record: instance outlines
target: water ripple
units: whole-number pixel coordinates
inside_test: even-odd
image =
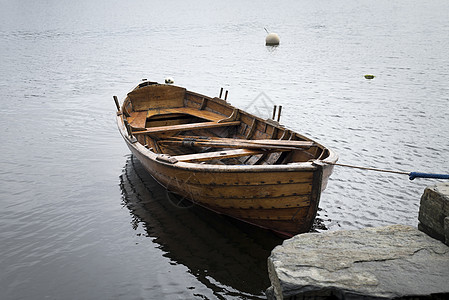
[[[268,280],[265,270],[265,257],[269,250],[257,238],[213,217],[206,224],[201,217],[171,210],[157,201],[164,194],[129,164],[129,152],[116,129],[113,93],[122,98],[141,77],[160,81],[167,76],[174,77],[177,84],[207,95],[217,96],[221,86],[229,91],[228,102],[244,109],[263,91],[276,105],[283,105],[281,122],[289,128],[305,134],[334,149],[340,155],[340,163],[394,170],[448,173],[449,154],[447,106],[449,73],[447,22],[449,7],[445,1],[378,1],[364,2],[349,0],[328,3],[287,1],[273,5],[269,2],[229,2],[218,3],[177,1],[167,11],[167,3],[138,0],[132,5],[124,1],[99,1],[4,1],[0,13],[2,72],[0,92],[4,100],[1,107],[0,184],[0,288],[5,299],[45,298],[127,299],[178,298],[260,298]],[[337,167],[321,199],[319,215],[328,230],[353,229],[398,223],[416,226],[420,198],[425,187],[443,181],[424,179],[408,180],[407,175],[394,175]],[[276,48],[264,47],[265,27],[280,34],[282,44]],[[365,80],[364,74],[375,74],[374,80]],[[249,269],[258,270],[254,276]]]

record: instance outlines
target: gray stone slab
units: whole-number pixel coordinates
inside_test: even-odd
[[[444,226],[445,240],[445,244],[448,245],[449,245],[449,217],[446,217],[444,220]]]
[[[449,246],[449,228],[445,220],[449,215],[449,183],[440,183],[426,188],[421,198],[420,205],[419,216],[418,218],[419,222],[418,229],[431,236],[444,242]]]
[[[267,296],[272,298],[281,299],[292,297],[299,299],[324,299],[331,295],[336,299],[389,299],[405,297],[424,297],[434,294],[449,294],[449,248],[441,242],[430,237],[413,227],[401,225],[393,225],[379,228],[372,228],[350,231],[339,231],[324,233],[310,233],[295,236],[274,249],[268,260],[269,274],[272,286]]]

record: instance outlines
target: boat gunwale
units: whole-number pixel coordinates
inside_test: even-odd
[[[117,125],[122,136],[130,147],[131,145],[138,152],[154,162],[159,164],[178,169],[209,172],[279,172],[314,171],[317,167],[314,162],[324,162],[324,168],[333,167],[333,164],[338,160],[338,156],[334,151],[311,139],[293,130],[289,129],[275,121],[268,119],[264,119],[239,109],[222,99],[218,98],[214,98],[195,92],[185,89],[186,94],[188,93],[192,95],[205,98],[218,104],[225,105],[232,109],[237,109],[241,112],[251,116],[259,121],[268,123],[273,126],[277,126],[281,127],[285,130],[289,130],[304,140],[314,142],[314,146],[320,148],[324,151],[328,151],[328,156],[323,159],[316,158],[306,162],[294,162],[286,164],[272,165],[219,165],[203,164],[196,162],[185,162],[179,161],[172,163],[157,159],[161,154],[152,151],[138,142],[132,141],[129,137],[126,129],[124,125],[123,114],[117,114]],[[121,110],[131,100],[128,95],[137,89],[144,87],[138,84],[127,93],[121,105]],[[157,83],[153,85],[167,85]],[[169,157],[166,153],[164,156]]]
[[[313,171],[318,168],[314,165],[314,161],[328,162],[331,163],[337,161],[338,157],[333,151],[318,144],[316,145],[322,147],[328,151],[329,155],[324,159],[320,159],[304,162],[295,162],[287,164],[273,165],[219,165],[203,164],[192,162],[185,162],[179,161],[172,163],[156,159],[162,154],[155,153],[138,142],[133,142],[128,136],[120,115],[118,115],[117,118],[118,127],[121,134],[129,146],[133,147],[136,151],[143,155],[153,162],[177,169],[190,170],[190,171],[219,172],[284,172],[307,171]],[[168,157],[165,153],[164,155]]]

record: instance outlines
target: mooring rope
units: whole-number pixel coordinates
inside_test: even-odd
[[[367,167],[357,166],[346,164],[327,162],[324,161],[324,163],[333,165],[346,167],[364,170],[374,171],[388,173],[392,173],[396,174],[407,175],[409,176],[409,180],[413,180],[416,178],[425,178],[444,179],[449,179],[449,174],[437,174],[431,173],[413,172],[409,172],[394,170],[389,170],[377,168]]]

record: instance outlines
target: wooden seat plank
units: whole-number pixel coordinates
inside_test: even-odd
[[[252,155],[259,154],[265,152],[260,150],[238,149],[234,149],[232,150],[228,150],[209,152],[183,155],[173,156],[175,158],[179,161],[188,162],[194,162],[192,161],[198,162],[216,159],[231,158]]]
[[[219,114],[208,111],[195,109],[196,108],[184,107],[178,107],[176,108],[170,108],[154,109],[148,110],[146,117],[146,118],[150,118],[154,116],[160,115],[179,114],[188,114],[197,117],[216,122],[224,118],[223,117],[223,116]]]
[[[166,126],[161,126],[148,128],[144,131],[137,131],[133,132],[133,135],[149,134],[148,135],[164,133],[172,133],[184,131],[203,129],[209,128],[213,128],[231,126],[235,126],[240,125],[240,121],[235,121],[233,122],[218,123],[216,122],[207,122],[195,123],[185,124]]]
[[[205,119],[212,121],[216,121],[215,122],[220,120],[223,119],[224,116],[216,113],[205,110],[200,110],[193,108],[187,107],[185,107],[181,109],[181,111],[191,115]]]

